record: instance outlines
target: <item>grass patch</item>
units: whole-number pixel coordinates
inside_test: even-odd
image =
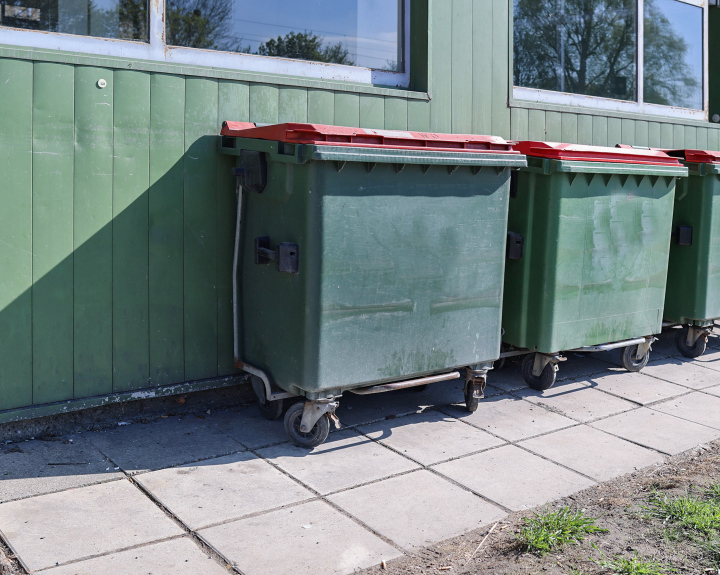
[[[665,575],[664,566],[654,561],[640,558],[636,555],[633,558],[627,558],[617,557],[611,560],[605,559],[598,561],[598,565],[607,570],[614,575]]]
[[[687,494],[673,499],[655,492],[651,497],[650,505],[646,508],[649,512],[650,516],[662,520],[663,524],[669,524],[693,531],[707,537],[713,537],[720,529],[720,490],[715,491],[718,495],[718,500],[714,499],[709,488],[705,493],[707,498],[702,498]]]
[[[571,543],[580,543],[587,534],[602,532],[607,532],[607,530],[596,525],[596,518],[586,516],[583,510],[574,510],[568,507],[564,507],[556,511],[535,512],[532,517],[524,518],[522,527],[517,537],[527,552],[532,552],[542,555]]]

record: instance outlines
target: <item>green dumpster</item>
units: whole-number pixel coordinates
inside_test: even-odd
[[[262,412],[270,420],[279,417],[292,396],[304,396],[306,401],[292,404],[284,419],[289,437],[299,445],[315,446],[324,440],[342,392],[372,393],[454,379],[467,367],[465,401],[474,410],[484,385],[486,371],[498,357],[510,170],[525,165],[525,158],[501,138],[387,131],[304,124],[287,124],[259,127],[226,121],[222,129],[221,152],[237,155],[236,172],[240,193],[236,255],[236,365],[251,374]]]
[[[508,228],[509,241],[503,304],[504,355],[528,353],[523,362],[523,377],[531,388],[542,390],[553,386],[562,351],[576,350],[586,352],[623,348],[623,367],[636,372],[647,364],[652,336],[661,330],[670,243],[672,213],[676,178],[687,174],[687,169],[676,159],[660,151],[537,142],[520,142],[514,148],[527,155],[528,167],[517,172],[510,201]]]
[[[714,321],[720,317],[720,152],[693,150],[668,151],[668,154],[681,158],[689,171],[689,178],[679,181],[675,199],[672,227],[673,238],[671,243],[664,317],[667,322],[685,325],[676,335],[676,344],[679,351],[687,357],[698,357],[705,352],[708,334],[712,329]]]

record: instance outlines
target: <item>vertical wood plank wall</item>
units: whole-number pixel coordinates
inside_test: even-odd
[[[0,57],[0,174],[0,361],[0,410],[233,374],[231,304],[231,274],[235,208],[233,160],[216,154],[217,134],[224,119],[258,122],[311,122],[384,129],[493,134],[512,139],[543,139],[601,145],[630,144],[669,147],[720,148],[719,128],[663,122],[662,118],[631,119],[509,106],[509,4],[507,0],[441,0],[430,3],[429,101],[369,94],[40,61]],[[108,83],[103,90],[96,86],[100,77]]]

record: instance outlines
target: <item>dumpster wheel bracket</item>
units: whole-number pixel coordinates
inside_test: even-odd
[[[567,360],[567,358],[559,354],[551,354],[535,353],[532,372],[535,377],[540,377],[548,364],[552,364],[552,370],[556,372],[559,370],[558,363]]]
[[[319,401],[309,400],[305,402],[300,427],[300,432],[305,433],[309,433],[313,428],[320,418],[327,414],[330,419],[334,424],[339,430],[340,424],[339,420],[335,414],[335,411],[339,405],[337,401]]]

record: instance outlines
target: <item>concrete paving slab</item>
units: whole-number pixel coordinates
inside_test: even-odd
[[[653,409],[644,407],[592,423],[593,427],[669,455],[674,455],[692,448],[700,444],[716,439],[720,435],[717,430],[662,413]]]
[[[428,465],[500,445],[504,442],[481,430],[466,424],[459,420],[436,411],[427,411],[423,413],[379,422],[358,428],[361,432],[417,461],[424,465]]]
[[[106,458],[82,435],[75,435],[51,440],[36,440],[0,445],[0,503],[121,478],[122,473],[114,469],[114,465]]]
[[[718,430],[720,430],[720,398],[700,392],[691,392],[690,394],[653,406],[655,410]]]
[[[186,537],[175,539],[128,550],[42,571],[49,575],[116,575],[141,574],[164,575],[228,575],[228,570]]]
[[[508,445],[481,453],[437,465],[433,469],[495,502],[512,510],[518,510],[534,507],[594,485],[593,481],[513,445]]]
[[[508,392],[523,389],[527,387],[521,375],[521,364],[523,356],[506,358],[505,366],[500,369],[494,369],[489,372],[487,378],[488,387],[494,388],[503,392]]]
[[[212,418],[201,419],[193,415],[182,417],[172,417],[148,424],[137,423],[119,427],[115,429],[96,432],[88,434],[89,440],[101,451],[124,470],[130,473],[138,473],[182,464],[243,451],[245,447],[223,433],[211,424]]]
[[[477,411],[469,414],[464,408],[453,406],[441,408],[448,414],[470,424],[508,441],[516,441],[578,424],[576,422],[562,415],[547,410],[537,405],[506,394],[488,397],[481,401]]]
[[[641,405],[645,405],[687,393],[688,389],[679,385],[651,377],[642,373],[634,372],[628,372],[620,367],[607,374],[593,376],[582,379],[580,383],[586,383],[591,387],[623,398]]]
[[[252,405],[248,407],[228,410],[216,413],[211,420],[211,424],[224,433],[228,435],[248,448],[253,450],[288,441],[282,419],[271,421],[261,416],[256,405]]]
[[[695,364],[691,361],[678,358],[666,358],[651,362],[641,371],[646,375],[674,383],[692,389],[701,389],[720,384],[720,375],[714,370],[708,369],[701,364]]]
[[[254,513],[268,510],[315,497],[313,494],[263,460],[250,453],[247,452],[139,475],[135,479],[174,515],[193,530],[235,519]]]
[[[245,575],[273,575],[282,574],[305,575],[345,575],[400,556],[401,552],[322,501],[315,501],[203,530],[198,534]]]
[[[635,408],[637,405],[628,401],[591,388],[587,382],[560,382],[550,389],[542,392],[529,389],[513,393],[517,396],[578,421],[584,423],[614,414],[620,413]]]
[[[421,548],[458,535],[503,518],[506,514],[502,509],[428,471],[422,470],[339,493],[328,497],[331,501],[394,543],[408,550]]]
[[[258,453],[291,475],[318,492],[325,494],[415,469],[418,465],[352,430],[342,430],[330,435],[325,443],[311,451],[291,444],[284,444],[262,449]]]
[[[720,371],[720,350],[716,348],[709,348],[703,355],[697,358],[691,359],[687,359],[688,362],[695,362],[702,365],[702,366],[715,371]]]
[[[344,394],[339,403],[339,407],[336,413],[343,426],[353,426],[365,424],[424,411],[429,407],[463,402],[464,379],[458,379],[429,385],[424,391],[409,389],[363,396],[350,393]]]
[[[183,534],[182,530],[140,491],[127,480],[109,482],[0,504],[0,528],[5,538],[29,572],[118,550]]]
[[[555,432],[544,436],[523,441],[519,445],[547,459],[554,461],[599,481],[605,481],[663,461],[663,456],[656,452],[584,425]]]

